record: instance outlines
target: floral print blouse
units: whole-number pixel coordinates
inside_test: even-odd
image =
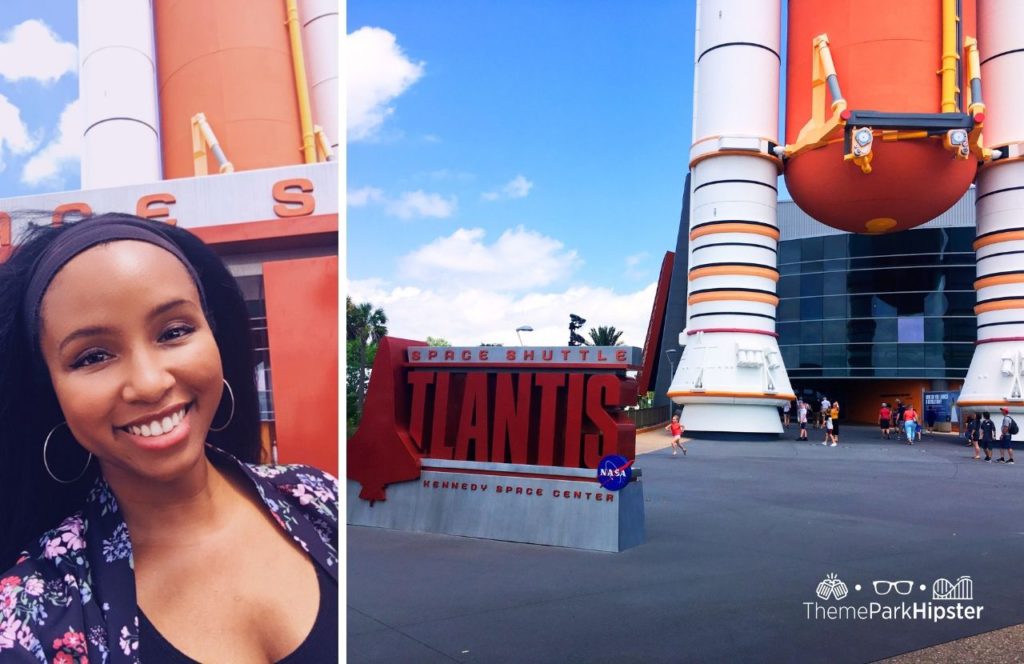
[[[138,663],[138,621],[131,539],[113,493],[101,476],[93,488],[82,511],[65,519],[58,527],[42,535],[33,551],[24,552],[13,568],[0,575],[0,663],[83,664],[119,664]],[[273,518],[336,583],[338,572],[338,483],[331,475],[307,466],[265,466],[246,464],[213,447],[208,447],[209,454],[237,463],[256,489]]]

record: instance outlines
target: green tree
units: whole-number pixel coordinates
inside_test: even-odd
[[[429,346],[440,347],[450,347],[453,345],[444,338],[429,336],[426,338],[426,342]]]
[[[373,307],[371,303],[354,304],[351,297],[346,297],[346,319],[347,401],[350,425],[358,424],[367,392],[370,368],[376,353],[378,343],[387,333],[387,318],[382,309]]]
[[[623,333],[622,331],[617,331],[614,326],[598,326],[600,327],[590,329],[589,334],[591,344],[597,346],[617,346],[623,344],[619,340]]]

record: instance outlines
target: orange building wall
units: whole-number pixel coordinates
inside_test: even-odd
[[[855,395],[847,398],[846,402],[841,404],[841,421],[861,423],[877,423],[879,410],[882,402],[894,404],[897,398],[906,403],[912,403],[921,415],[923,420],[923,392],[934,391],[930,388],[931,380],[899,380],[854,382],[854,389],[848,390]],[[952,391],[960,390],[962,382],[951,381],[947,390]]]
[[[338,305],[338,257],[327,257],[265,263],[263,267],[276,432],[280,463],[301,463],[315,466],[338,476]]]
[[[283,0],[163,0],[153,3],[163,166],[165,179],[194,176],[191,119],[197,112],[204,112],[220,144],[237,171],[302,163],[301,145],[302,139]],[[218,167],[211,154],[208,165],[210,173],[217,173]]]

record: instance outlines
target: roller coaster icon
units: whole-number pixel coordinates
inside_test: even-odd
[[[960,576],[955,583],[945,578],[940,578],[936,579],[932,586],[932,600],[938,600],[969,601],[973,600],[973,582],[970,576]]]

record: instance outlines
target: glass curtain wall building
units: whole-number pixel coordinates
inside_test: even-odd
[[[822,395],[845,402],[844,420],[875,422],[880,401],[910,400],[922,411],[923,391],[958,389],[969,367],[976,337],[975,305],[974,196],[973,187],[951,210],[917,229],[886,235],[855,235],[832,229],[810,218],[792,202],[779,202],[778,219],[780,229],[777,327],[780,348],[797,394],[817,401]]]

